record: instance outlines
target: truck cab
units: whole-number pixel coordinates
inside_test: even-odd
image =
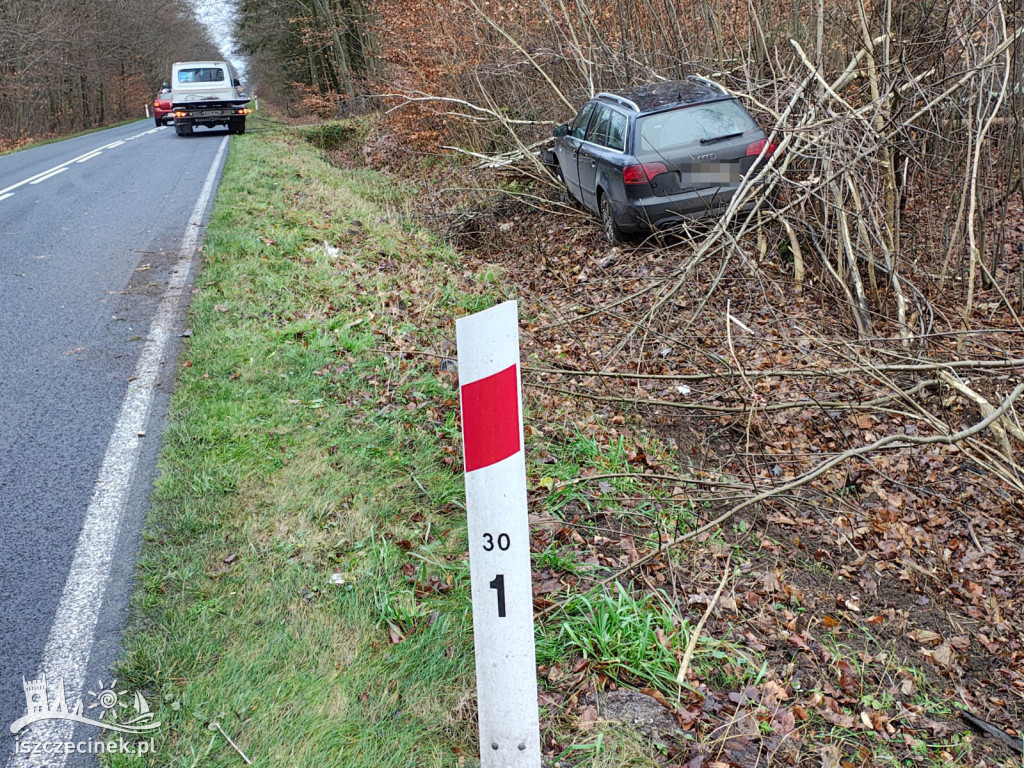
[[[246,117],[251,111],[247,105],[249,100],[232,65],[225,61],[188,61],[174,63],[172,67],[171,96],[173,115],[176,132],[179,136],[191,135],[195,126],[213,127],[223,125],[233,134],[244,134]]]

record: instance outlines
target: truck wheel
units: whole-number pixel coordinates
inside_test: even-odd
[[[245,130],[245,117],[240,118],[231,118],[229,122],[229,133],[236,134],[244,134]]]
[[[179,124],[175,123],[175,128],[177,135],[183,137],[192,135],[193,132],[191,124]]]

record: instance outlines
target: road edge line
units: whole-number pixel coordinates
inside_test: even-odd
[[[149,333],[136,366],[131,386],[124,398],[95,483],[95,489],[86,513],[69,572],[37,672],[52,680],[61,679],[69,706],[80,699],[85,685],[85,676],[95,639],[95,629],[110,576],[114,550],[141,451],[140,434],[145,432],[155,394],[157,380],[182,294],[187,284],[197,250],[202,217],[212,195],[229,138],[225,136],[218,149],[186,228],[177,262],[153,318]],[[62,768],[67,762],[67,753],[34,754],[16,752],[6,761],[6,768]],[[33,735],[41,742],[71,742],[74,724],[64,720],[41,721]]]

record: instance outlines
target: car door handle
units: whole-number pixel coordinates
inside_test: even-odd
[[[592,158],[591,159],[591,166],[592,168],[596,168],[597,163],[596,159]]]

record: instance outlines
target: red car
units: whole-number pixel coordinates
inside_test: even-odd
[[[153,102],[153,106],[155,122],[158,127],[172,122],[173,117],[172,112],[171,91],[168,83],[164,83],[162,88],[156,96]]]

